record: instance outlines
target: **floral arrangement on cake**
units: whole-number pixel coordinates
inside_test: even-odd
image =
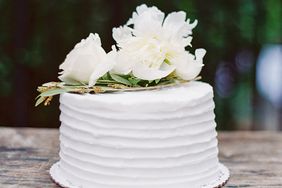
[[[143,4],[137,7],[135,11],[125,25],[112,29],[112,35],[116,43],[108,53],[102,48],[102,44],[98,34],[91,34],[85,39],[83,39],[70,51],[65,60],[60,66],[59,78],[62,82],[50,82],[38,87],[39,94],[35,105],[37,106],[42,103],[48,105],[52,99],[52,96],[68,92],[73,93],[97,93],[121,91],[131,91],[146,90],[166,87],[197,79],[203,65],[203,58],[206,52],[204,49],[196,49],[194,54],[190,53],[186,48],[191,45],[192,37],[192,30],[197,26],[197,20],[190,24],[190,19],[186,19],[186,13],[182,11],[169,13],[165,18],[165,14],[156,7],[149,7]]]

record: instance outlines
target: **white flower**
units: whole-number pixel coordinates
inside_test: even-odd
[[[64,62],[58,67],[63,70],[60,74],[59,79],[69,84],[73,84],[78,83],[87,84],[91,86],[95,85],[96,81],[106,73],[111,70],[114,65],[114,60],[116,53],[115,48],[107,54],[101,46],[101,42],[100,38],[98,34],[91,34],[86,39],[82,39],[80,43],[76,44],[74,48],[67,56]]]
[[[190,35],[192,34],[192,30],[197,24],[197,20],[191,25],[189,19],[186,21],[186,13],[182,11],[170,13],[166,18],[163,12],[162,12],[156,7],[148,7],[145,5],[141,5],[136,8],[136,10],[125,26],[113,29],[113,37],[117,43],[117,46],[120,48],[117,55],[117,62],[112,71],[118,74],[129,74],[130,72],[137,77],[144,80],[153,80],[163,78],[167,76],[175,70],[178,63],[174,60],[179,60],[178,56],[183,56],[182,54],[189,53],[185,51],[185,47],[191,44],[192,37]],[[132,25],[132,28],[128,27]]]

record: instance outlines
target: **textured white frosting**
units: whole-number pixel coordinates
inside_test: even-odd
[[[60,136],[60,167],[63,174],[72,185],[83,188],[174,188],[201,187],[218,177],[219,169],[216,126],[214,112],[213,91],[211,86],[205,83],[195,81],[180,86],[150,91],[126,92],[94,95],[88,94],[82,95],[65,93],[60,96],[61,121]]]

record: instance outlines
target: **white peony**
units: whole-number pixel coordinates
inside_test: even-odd
[[[189,19],[186,21],[186,13],[182,11],[178,12],[172,12],[165,18],[165,14],[156,7],[148,7],[145,5],[141,5],[136,8],[136,10],[125,26],[113,29],[113,37],[117,43],[117,46],[120,48],[117,54],[117,62],[112,71],[113,72],[119,74],[129,74],[130,72],[137,77],[144,80],[152,80],[164,78],[177,69],[176,74],[183,79],[192,77],[189,75],[184,76],[183,74],[194,72],[194,64],[188,63],[192,60],[186,57],[187,51],[185,51],[185,47],[189,45],[191,46],[192,35],[192,30],[197,24],[197,20],[191,24]],[[190,66],[192,66],[190,71],[179,71],[180,67],[190,69]],[[182,63],[186,60],[181,59],[181,63],[179,63],[180,57],[188,59],[186,64]]]
[[[98,34],[91,34],[86,39],[82,39],[80,43],[76,44],[74,48],[66,57],[65,61],[61,64],[59,68],[63,70],[60,74],[62,74],[58,78],[66,83],[70,84],[74,84],[78,83],[87,84],[91,86],[95,85],[96,81],[106,73],[111,70],[114,65],[116,52],[114,48],[108,55],[101,46],[101,42],[100,38]]]

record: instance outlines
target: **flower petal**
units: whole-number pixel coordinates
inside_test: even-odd
[[[99,36],[99,34],[95,33],[96,34],[90,33],[88,37],[86,39],[82,39],[81,42],[77,43],[74,48],[78,48],[88,46],[86,45],[94,44],[98,46],[101,46],[101,40]]]
[[[196,49],[195,54],[196,58],[196,62],[199,64],[202,64],[203,62],[203,57],[205,56],[206,52],[206,50],[202,48],[198,49]]]
[[[134,31],[133,29],[133,34],[136,36],[150,36],[152,35],[157,36],[160,32],[163,20],[164,20],[164,13],[154,6],[152,7],[147,7],[147,6],[143,4],[143,5],[137,7],[136,12],[133,13],[132,17],[127,23],[127,25],[133,25]]]
[[[114,48],[112,51],[107,54],[99,64],[98,63],[96,67],[90,76],[88,86],[91,87],[96,84],[96,81],[101,77],[111,70],[114,66],[116,62],[115,63],[116,51]]]
[[[132,37],[132,29],[127,26],[121,26],[117,28],[113,28],[112,35],[114,39],[118,44],[125,40],[126,40]]]
[[[180,41],[181,45],[185,47],[187,46],[191,46],[190,47],[192,46],[191,43],[191,42],[193,38],[192,36],[187,36],[189,37],[184,38]]]
[[[197,20],[195,20],[192,24],[188,23],[190,22],[189,18],[186,22],[186,13],[182,11],[178,11],[180,12],[173,12],[168,15],[164,21],[163,26],[163,31],[162,33],[166,39],[173,41],[175,43],[181,44],[181,46],[185,47],[189,45],[191,46],[191,43],[192,37],[188,35],[190,35],[192,34],[192,30],[197,24]]]
[[[118,51],[116,57],[116,63],[112,69],[111,72],[117,74],[125,75],[130,73],[132,69],[133,64],[133,60],[132,60],[131,56],[124,52],[122,49]]]
[[[186,24],[187,22],[188,27],[190,30],[194,29],[197,25],[198,24],[198,20],[194,20],[194,22],[190,24],[190,19],[187,19]]]
[[[92,55],[80,55],[72,59],[67,62],[68,64],[63,71],[61,76],[59,76],[59,79],[67,83],[76,81],[76,83],[88,83],[89,78],[91,74],[92,70],[96,68],[95,59],[96,57]]]
[[[135,21],[138,16],[139,15],[146,11],[147,9],[148,11],[148,8],[146,4],[142,4],[142,5],[136,7],[136,12],[133,12],[132,17],[133,18],[130,18],[126,24],[126,25],[130,25],[135,23]]]
[[[164,63],[161,69],[157,69],[151,68],[141,63],[137,63],[133,68],[133,70],[132,72],[134,76],[140,79],[147,80],[154,80],[163,78],[167,76],[174,71],[175,67],[171,65],[168,65]]]
[[[203,58],[206,52],[206,50],[202,49],[197,49],[195,52],[195,56],[187,52],[177,59],[178,60],[174,59],[178,62],[175,62],[176,66],[176,75],[185,80],[191,80],[197,77],[201,71],[202,67],[204,66],[203,63]]]
[[[176,35],[186,22],[185,21],[186,17],[186,13],[182,11],[178,11],[180,12],[173,12],[169,14],[168,15],[164,21],[163,26],[165,33],[170,36],[166,36],[168,37],[176,37]]]

